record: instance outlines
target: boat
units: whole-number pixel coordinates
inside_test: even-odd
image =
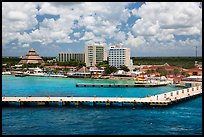
[[[11,75],[11,72],[7,71],[6,72],[2,72],[2,75]]]
[[[14,75],[17,77],[25,77],[26,75],[22,72],[18,72]]]
[[[67,74],[67,77],[72,78],[90,78],[91,76],[91,74],[89,73],[84,72],[86,73],[81,73],[77,72],[75,73],[71,73]]]
[[[46,76],[46,73],[35,73],[33,74],[29,74],[29,76],[37,76],[42,77]]]

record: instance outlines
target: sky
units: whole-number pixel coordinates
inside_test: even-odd
[[[84,46],[87,45],[97,43],[103,44],[107,51],[109,47],[117,44],[130,49],[131,53],[131,57],[160,56],[196,56],[196,46],[197,48],[197,55],[202,57],[202,4],[198,2],[75,2],[8,2],[2,2],[2,56],[24,56],[30,48],[34,48],[40,56],[48,56],[57,57],[59,52],[84,52]]]

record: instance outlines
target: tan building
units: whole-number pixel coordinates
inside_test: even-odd
[[[20,64],[38,64],[36,63],[44,64],[44,61],[43,60],[32,47],[28,52],[21,60],[19,63]]]
[[[84,53],[68,53],[63,52],[59,53],[59,54],[58,58],[59,62],[64,62],[73,60],[80,61],[84,61],[82,62],[86,61],[84,59],[84,55],[85,57]]]
[[[182,70],[191,76],[202,76],[202,68],[193,68],[191,69],[184,69]]]
[[[89,45],[85,46],[85,62],[87,67],[95,66],[97,64],[105,60],[107,60],[105,49],[104,45],[98,44],[92,44],[94,45]]]

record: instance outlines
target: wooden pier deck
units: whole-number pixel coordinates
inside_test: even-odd
[[[142,98],[138,98],[130,97],[132,98],[114,97],[64,97],[2,97],[2,105],[5,106],[15,105],[16,106],[50,106],[54,105],[61,106],[67,106],[72,105],[76,106],[83,105],[95,106],[103,104],[103,105],[108,106],[159,106],[167,106],[196,96],[201,95],[202,95],[202,86],[197,86],[199,87],[194,87],[173,91],[164,93],[152,96],[150,96]]]
[[[148,84],[112,84],[98,83],[93,83],[95,84],[91,83],[78,83],[77,82],[76,87],[156,87],[161,86],[165,86],[168,84],[156,84],[152,83]]]

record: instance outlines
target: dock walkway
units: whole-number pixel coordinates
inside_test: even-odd
[[[143,98],[138,98],[130,97],[132,98],[114,97],[95,97],[97,96],[91,97],[2,97],[2,105],[5,106],[15,105],[20,106],[50,106],[54,105],[61,106],[67,106],[72,105],[76,106],[81,105],[97,106],[102,104],[106,106],[129,106],[127,105],[134,106],[166,106],[194,97],[201,95],[202,95],[202,86],[196,86],[198,87],[193,87],[179,90],[173,91],[168,92],[152,96],[148,96]]]
[[[98,83],[93,83],[95,84],[91,83],[78,83],[77,82],[76,87],[156,87],[161,86],[165,86],[168,84],[158,84],[154,83],[144,84],[112,84]]]

